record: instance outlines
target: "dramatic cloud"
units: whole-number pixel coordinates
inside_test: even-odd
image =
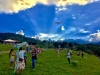
[[[0,0],[0,12],[11,13],[15,12],[16,13],[21,10],[26,10],[24,9],[30,8],[34,6],[38,3],[41,3],[46,5],[55,4],[57,6],[65,6],[69,4],[72,5],[70,4],[75,4],[84,5],[91,2],[97,1],[99,0]]]
[[[89,41],[92,42],[100,42],[100,30],[96,30],[99,32],[91,34],[89,37]]]
[[[63,32],[65,30],[64,26],[62,26],[61,29]]]
[[[16,32],[16,34],[24,35],[24,34],[23,30],[19,30],[21,31]]]
[[[43,40],[48,40],[50,37],[50,39],[54,39],[59,36],[57,35],[59,34],[51,34],[39,33],[39,35],[32,36],[32,38]]]

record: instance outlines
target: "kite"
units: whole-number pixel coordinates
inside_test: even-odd
[[[16,44],[16,46],[14,47],[18,48],[17,54],[17,58],[15,62],[15,66],[13,75],[14,75],[17,69],[18,65],[17,62],[18,64],[19,58],[19,48],[27,44],[27,42],[24,42],[20,44]]]
[[[62,22],[63,21],[59,22],[54,22],[57,24],[61,24]]]

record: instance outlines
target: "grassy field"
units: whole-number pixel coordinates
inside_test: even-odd
[[[98,61],[98,58],[96,56],[87,54],[86,52],[85,55],[86,58],[83,58],[80,56],[75,55],[77,54],[77,51],[73,51],[73,54],[71,58],[71,64],[68,64],[67,57],[66,59],[66,54],[67,50],[64,50],[60,51],[60,57],[58,57],[56,56],[56,52],[53,50],[51,50],[45,51],[43,49],[41,54],[38,54],[38,59],[36,63],[36,68],[34,69],[31,68],[31,54],[28,53],[28,55],[27,64],[25,69],[23,75],[100,75],[100,61]],[[13,69],[9,69],[9,58],[7,53],[3,53],[5,54],[0,54],[0,75],[12,75],[14,70]],[[9,46],[7,47],[6,45],[7,50],[10,50],[11,46]],[[79,61],[76,63],[72,61],[74,61]],[[5,49],[3,48],[1,49],[0,50],[3,51],[2,49]],[[19,73],[18,75],[20,75]]]

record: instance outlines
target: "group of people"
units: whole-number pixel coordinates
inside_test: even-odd
[[[77,56],[80,56],[81,55],[83,59],[84,57],[84,53],[79,51],[77,54]]]
[[[31,46],[30,48],[28,46],[24,47],[20,47],[18,51],[17,51],[15,55],[14,50],[15,49],[11,49],[9,53],[10,63],[10,68],[13,68],[13,64],[15,61],[16,65],[15,63],[16,72],[17,74],[19,70],[20,70],[22,74],[25,67],[27,58],[27,52],[31,53],[32,57],[32,68],[35,68],[35,66],[37,58],[37,54],[40,53],[41,53],[41,52],[40,48],[36,48],[35,46]],[[30,51],[27,50],[31,49]],[[15,59],[16,57],[16,61]],[[28,49],[28,48],[29,48],[29,49]]]
[[[16,54],[14,53],[14,49],[11,49],[9,53],[9,58],[10,58],[10,68],[13,68],[13,64],[15,60],[15,57],[16,57],[16,64],[15,67],[16,67],[16,73],[18,73],[19,70],[23,73],[23,70],[24,70],[26,64],[26,61],[27,61],[27,52],[30,52],[32,56],[32,68],[35,68],[36,60],[37,60],[37,54],[42,52],[41,51],[39,47],[36,48],[35,45],[32,46],[31,44],[29,47],[28,44],[26,46],[22,47],[19,48],[19,50],[16,52]],[[72,50],[69,50],[67,51],[66,56],[68,60],[69,65],[70,64],[70,59],[72,55]],[[60,57],[59,51],[60,52],[60,48],[57,48],[56,51],[57,52],[57,57]],[[81,53],[79,52],[77,53],[78,56],[80,56],[80,54],[82,55],[82,58],[84,57],[84,53],[83,52]],[[16,66],[17,65],[17,66]]]
[[[72,50],[68,50],[66,54],[67,60],[68,58],[68,62],[70,65],[70,59],[72,55]],[[81,55],[83,59],[84,57],[84,53],[83,52],[79,52],[78,51],[77,56],[80,56]],[[58,48],[56,49],[57,55],[57,57],[60,57],[60,53],[59,55],[60,51],[60,48]]]
[[[69,50],[66,55],[68,59],[69,65],[70,63],[70,58],[72,55],[72,50]],[[60,51],[60,48],[57,48],[56,51],[57,53],[57,57],[60,57],[60,53],[59,55]]]

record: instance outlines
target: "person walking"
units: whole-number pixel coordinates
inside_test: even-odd
[[[68,50],[67,55],[68,62],[70,65],[70,58],[71,56],[69,51]]]

